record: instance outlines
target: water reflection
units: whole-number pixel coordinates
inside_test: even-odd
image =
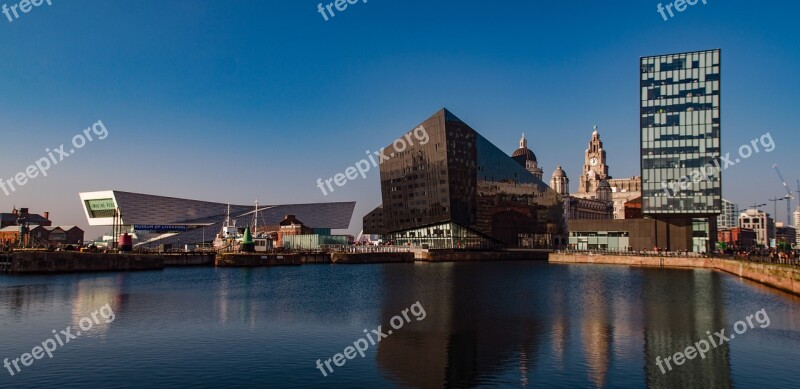
[[[729,355],[730,351],[727,343],[711,350],[704,359],[697,357],[678,366],[672,364],[673,369],[665,374],[656,366],[656,357],[665,358],[685,349],[699,340],[708,338],[707,331],[714,332],[724,328],[728,331],[731,325],[724,320],[725,316],[723,305],[719,303],[723,298],[719,273],[699,270],[689,271],[662,270],[644,272],[645,322],[645,359],[644,363],[648,385],[654,387],[732,387]]]
[[[113,277],[97,279],[81,279],[74,283],[74,293],[71,300],[71,326],[75,331],[79,331],[81,319],[90,318],[92,323],[90,330],[82,329],[82,336],[94,336],[101,337],[105,335],[118,314],[124,315],[123,295],[122,291],[126,284],[127,273],[121,273]],[[113,317],[102,309],[107,303],[114,315]]]
[[[36,309],[47,304],[48,302],[53,300],[53,286],[48,284],[33,284],[31,285],[16,285],[0,288],[0,301],[2,301],[4,309],[8,311],[11,315],[18,316],[25,314],[30,309]]]
[[[594,387],[604,387],[611,357],[611,347],[613,340],[612,334],[613,328],[607,311],[609,307],[606,303],[605,298],[606,294],[599,282],[592,282],[585,294],[585,313],[581,320],[581,341],[583,345],[583,352],[587,361],[588,377]]]
[[[419,297],[428,314],[424,321],[412,323],[394,335],[379,343],[377,359],[379,365],[398,385],[416,387],[468,386],[485,381],[514,365],[519,382],[527,384],[530,372],[536,369],[542,337],[546,330],[542,316],[534,312],[542,306],[537,303],[536,285],[526,281],[511,269],[501,269],[497,272],[488,274],[475,265],[450,265],[446,266],[416,267],[413,286],[399,290],[392,285],[396,275],[387,275],[384,284],[388,286],[383,292],[382,322],[385,323]],[[517,288],[498,288],[497,281],[505,278]]]
[[[117,316],[112,325],[98,324],[90,335],[101,339],[86,339],[69,348],[70,357],[53,358],[13,384],[24,387],[48,387],[54,382],[70,382],[64,387],[119,386],[119,379],[131,379],[129,386],[256,387],[491,387],[712,387],[755,386],[768,373],[773,386],[788,387],[797,382],[799,300],[723,274],[700,270],[676,270],[594,266],[559,266],[527,262],[496,263],[408,264],[365,266],[307,266],[300,268],[236,269],[191,268],[155,272],[27,277],[0,277],[0,327],[5,329],[1,350],[7,357],[29,351],[55,328],[79,325],[81,319],[109,302]],[[704,359],[695,358],[663,375],[655,363],[657,357],[666,358],[707,337],[706,331],[730,330],[734,322],[762,308],[769,313],[771,325],[713,349]],[[424,321],[414,319],[359,357],[324,378],[312,365],[316,358],[328,358],[362,335],[363,328],[388,330],[390,319],[418,301],[426,310]],[[10,386],[0,376],[0,387]]]
[[[617,383],[610,381],[609,370],[618,363],[636,375],[636,366],[645,367],[642,378],[652,387],[729,387],[732,383],[727,343],[710,352],[705,359],[696,358],[663,375],[655,365],[655,356],[667,357],[706,337],[705,331],[725,328],[720,274],[702,271],[666,271],[619,268],[614,271],[584,267],[564,267],[564,278],[526,279],[510,270],[494,269],[488,271],[466,264],[458,264],[417,272],[409,277],[415,281],[402,289],[393,284],[396,275],[386,275],[383,293],[382,324],[419,298],[429,315],[423,322],[414,322],[378,344],[377,362],[387,377],[403,387],[464,387],[508,381],[513,374],[521,386],[547,383],[539,377],[553,374],[543,369],[556,369],[566,376],[583,375],[573,379],[577,385],[595,387],[618,386],[623,378],[617,377]],[[497,279],[506,279],[499,284],[514,284],[513,288],[498,287]]]

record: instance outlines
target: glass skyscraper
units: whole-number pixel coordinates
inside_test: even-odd
[[[643,215],[657,219],[671,221],[684,226],[692,225],[694,238],[693,251],[705,251],[711,248],[716,234],[716,216],[722,212],[721,173],[718,168],[721,151],[721,123],[720,100],[721,50],[714,50],[643,57],[640,61],[640,119],[641,159]],[[664,248],[670,249],[669,237]]]
[[[400,151],[392,144],[385,148],[391,157],[379,164],[383,205],[365,217],[365,233],[383,233],[386,239],[400,245],[426,246],[430,248],[481,249],[508,247],[549,248],[560,245],[559,240],[564,234],[562,201],[559,194],[449,111],[442,109],[418,126],[426,131],[430,139],[426,144],[416,143]]]

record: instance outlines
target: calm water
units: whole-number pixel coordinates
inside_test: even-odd
[[[702,270],[662,270],[606,266],[552,265],[538,262],[370,265],[366,266],[313,266],[253,269],[187,268],[155,272],[18,277],[0,276],[0,358],[17,358],[53,336],[52,330],[78,329],[82,319],[108,303],[115,316],[109,324],[99,312],[98,324],[34,363],[12,377],[5,367],[0,374],[1,388],[30,387],[84,388],[89,387],[483,387],[492,386],[515,387],[797,387],[800,377],[800,299],[728,275]],[[735,323],[764,308],[771,322],[767,328],[756,326],[708,353],[705,359],[695,358],[662,375],[654,359],[669,356],[723,328],[729,335]],[[406,311],[410,322],[351,360],[324,377],[316,365],[316,359],[327,360],[365,336],[364,329],[390,329],[390,319],[418,301],[424,310]]]

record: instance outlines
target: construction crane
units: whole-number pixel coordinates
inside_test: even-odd
[[[791,225],[791,201],[794,200],[794,197],[791,190],[788,186],[779,169],[777,164],[773,164],[773,167],[779,177],[784,188],[787,192],[787,194],[784,198],[786,199],[787,203],[787,226]],[[777,220],[777,215],[775,215],[775,220]]]

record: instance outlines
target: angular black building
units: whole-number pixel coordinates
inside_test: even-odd
[[[545,248],[559,247],[563,242],[564,230],[561,198],[555,191],[449,111],[442,109],[386,148],[380,166],[381,188],[383,205],[364,217],[365,233],[384,234],[384,240],[400,245],[420,246],[435,249],[449,248],[460,249],[486,249],[508,247]],[[428,141],[410,142],[422,138]]]

